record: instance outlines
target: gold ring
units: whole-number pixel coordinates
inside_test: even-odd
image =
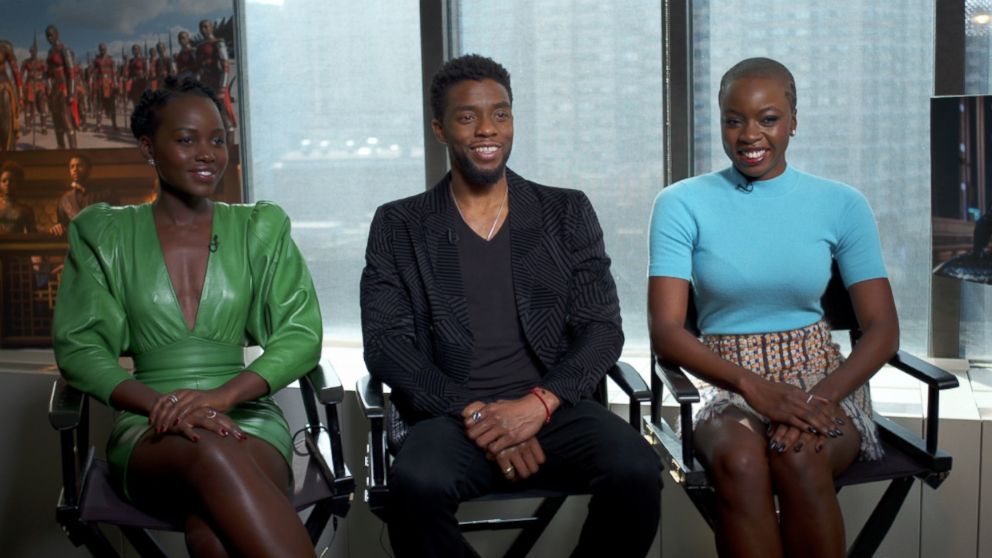
[[[507,476],[511,476],[515,473],[515,468],[512,464],[505,469],[503,471],[504,475]]]

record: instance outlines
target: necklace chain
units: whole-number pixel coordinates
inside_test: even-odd
[[[497,213],[491,227],[486,237],[486,241],[490,241],[494,233],[498,223],[508,196],[508,188],[504,190],[504,195],[501,200]],[[468,221],[463,213],[453,192],[453,187],[449,187],[449,192],[457,210],[462,220],[468,225]]]

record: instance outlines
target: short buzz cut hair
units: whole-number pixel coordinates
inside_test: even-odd
[[[439,121],[443,120],[446,104],[446,97],[449,89],[458,83],[465,81],[482,81],[486,79],[494,80],[505,88],[512,104],[513,97],[509,72],[502,65],[487,57],[476,54],[467,54],[447,61],[433,76],[430,91],[430,101],[433,117]]]
[[[797,91],[794,77],[787,67],[775,60],[769,58],[757,57],[743,60],[737,63],[725,73],[721,79],[718,100],[721,104],[726,91],[733,82],[741,78],[750,77],[757,77],[773,79],[778,79],[784,82],[786,86],[785,94],[790,103],[793,112],[797,111]]]

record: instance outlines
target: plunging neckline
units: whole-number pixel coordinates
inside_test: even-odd
[[[174,285],[172,276],[165,258],[158,229],[155,222],[154,205],[148,204],[150,217],[150,221],[155,240],[155,244],[158,249],[159,262],[164,270],[172,298],[174,307],[178,313],[186,333],[191,334],[196,331],[199,321],[200,312],[206,291],[211,268],[212,252],[208,248],[207,259],[200,287],[200,291],[194,316],[192,328],[187,320]],[[209,238],[214,238],[215,232],[217,209],[217,205],[216,201],[211,209]]]

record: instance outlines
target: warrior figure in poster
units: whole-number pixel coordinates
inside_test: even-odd
[[[19,132],[18,108],[20,101],[21,80],[13,47],[9,41],[0,40],[0,152],[14,150]]]
[[[75,149],[77,145],[76,140],[76,131],[79,121],[79,111],[78,100],[74,98],[76,89],[73,80],[73,70],[74,64],[71,51],[63,45],[59,39],[59,30],[53,25],[49,25],[45,30],[46,38],[51,46],[46,62],[48,83],[48,103],[54,126],[58,149],[65,149],[67,144],[69,148]]]
[[[113,59],[107,52],[107,47],[106,43],[100,43],[98,47],[99,53],[92,62],[92,89],[98,101],[96,113],[96,124],[98,128],[102,123],[104,113],[110,117],[114,130],[118,130],[116,107],[117,84],[116,79],[116,67]]]
[[[222,115],[226,129],[230,132],[234,130],[235,120],[233,108],[228,87],[230,67],[230,62],[225,41],[214,34],[215,26],[213,21],[205,19],[200,21],[199,28],[202,38],[196,47],[196,61],[198,72],[198,80],[210,87],[223,101],[226,110]]]
[[[156,82],[156,88],[165,81],[166,77],[176,75],[176,67],[172,58],[166,50],[166,45],[160,40],[156,45],[154,51],[156,55],[154,59],[154,71]]]
[[[133,58],[127,63],[125,74],[128,85],[127,95],[131,103],[135,107],[143,92],[149,87],[147,62],[143,55],[141,46],[135,43],[132,47]]]
[[[75,87],[72,98],[78,105],[78,119],[75,112],[73,115],[75,124],[77,130],[82,130],[86,125],[87,115],[92,112],[92,99],[89,91],[88,64],[85,70],[73,51],[67,48],[73,60],[72,71],[72,82]]]
[[[192,45],[192,41],[187,31],[180,31],[177,36],[180,46],[180,50],[175,56],[174,66],[177,77],[180,82],[187,77],[195,78],[197,73],[196,52]]]
[[[159,67],[157,53],[156,49],[154,48],[146,48],[147,60],[147,65],[149,88],[153,91],[157,89],[161,78],[157,74]]]
[[[37,38],[29,49],[30,57],[24,60],[21,67],[21,76],[23,84],[23,92],[22,97],[25,107],[25,133],[31,129],[40,129],[41,134],[47,134],[47,129],[45,125],[46,108],[46,102],[48,95],[45,79],[46,71],[45,61],[38,58]]]

